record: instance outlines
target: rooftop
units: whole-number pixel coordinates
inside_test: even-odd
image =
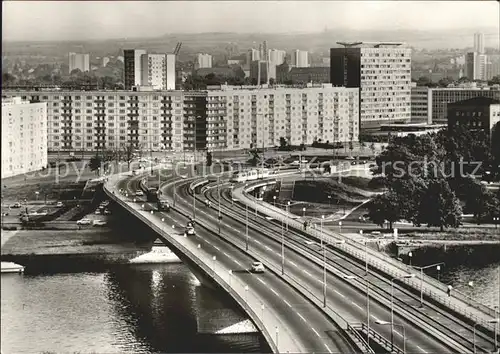
[[[384,47],[389,46],[400,46],[406,44],[403,42],[364,42],[358,41],[360,42],[336,42],[336,43],[345,47],[369,46],[376,48]]]
[[[449,108],[451,106],[460,106],[479,105],[483,105],[500,104],[500,100],[490,98],[481,96],[477,97],[475,97],[468,99],[455,102],[451,103],[448,104]]]

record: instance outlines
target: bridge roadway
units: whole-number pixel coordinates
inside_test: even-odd
[[[357,289],[353,289],[351,283],[357,280],[346,279],[344,275],[352,275],[333,268],[329,263],[327,278],[327,306],[324,310],[337,320],[339,314],[350,323],[357,322],[366,322],[366,295]],[[312,261],[299,252],[292,251],[286,246],[285,274],[291,277],[300,286],[307,289],[308,295],[317,302],[322,303],[323,271],[321,264],[321,254],[316,256],[316,262]],[[467,348],[461,344],[461,338],[452,346],[447,345],[446,339],[440,339],[441,332],[414,327],[414,321],[409,321],[406,317],[412,317],[411,310],[406,309],[405,315],[395,315],[395,323],[403,324],[406,329],[406,344],[407,352],[422,353],[434,353],[467,352]],[[272,229],[266,227],[264,231],[257,231],[255,225],[250,225],[248,234],[250,253],[265,262],[281,263],[281,243],[270,236]],[[228,192],[228,198],[222,202],[221,212],[224,216],[221,223],[221,235],[225,238],[231,238],[242,246],[246,248],[246,241],[244,221],[226,217],[228,210],[235,210],[236,206],[229,202],[230,197]],[[378,332],[390,338],[390,326],[376,326],[374,322],[378,320],[390,321],[389,301],[386,286],[385,293],[379,301],[384,304],[372,300],[378,298],[374,292],[370,305],[371,322]],[[195,218],[201,222],[217,223],[218,210],[217,199],[206,196],[211,200],[213,209],[206,207],[200,202]],[[177,193],[182,196],[181,203],[185,203],[185,207],[189,208],[192,202],[188,201],[188,194],[186,190],[181,188]],[[395,330],[395,344],[403,349],[403,335],[399,330]],[[256,221],[252,210],[249,214],[249,222],[255,224]],[[395,313],[402,313],[399,305],[395,304]],[[268,221],[261,218],[257,221],[262,226]],[[421,327],[429,326],[428,322],[419,321]],[[481,339],[478,335],[477,344],[480,349]],[[472,335],[468,340],[472,348]],[[216,188],[204,188],[207,192]],[[358,282],[365,283],[362,278]],[[434,332],[432,337],[428,332]],[[453,338],[448,341],[453,342]]]
[[[106,185],[107,193],[116,198],[137,216],[156,226],[174,251],[186,254],[235,299],[247,313],[266,338],[274,352],[312,352],[323,353],[357,352],[352,341],[347,341],[340,329],[320,310],[272,272],[256,275],[249,272],[248,267],[254,259],[225,242],[212,232],[197,226],[197,237],[182,237],[183,229],[188,219],[184,215],[174,210],[168,213],[150,212],[154,208],[151,204],[143,201],[136,203],[132,202],[133,197],[127,197],[119,192],[120,188],[127,190],[130,196],[137,190],[137,178],[132,177],[125,179],[121,176],[112,176]]]
[[[456,336],[459,342],[469,342],[468,346],[472,350],[473,324],[478,323],[484,325],[477,327],[479,333],[481,327],[487,327],[484,334],[475,338],[479,349],[483,345],[485,352],[494,347],[494,324],[485,322],[496,317],[494,310],[478,304],[474,304],[469,301],[463,301],[455,296],[448,298],[445,292],[445,285],[440,283],[436,285],[434,279],[428,280],[429,277],[424,276],[423,286],[424,290],[424,308],[419,308],[420,299],[408,299],[409,291],[405,293],[403,298],[398,300],[416,308],[412,313],[417,314],[421,313],[425,317],[434,319],[434,326],[447,328],[448,332],[456,331]],[[241,188],[234,188],[232,196],[243,199],[243,203],[248,204],[252,215],[256,206],[259,212],[279,220],[284,218],[290,225],[290,231],[287,235],[294,238],[306,234],[301,230],[302,225],[281,209],[275,208],[269,204],[257,201],[243,194]],[[380,255],[374,256],[371,250],[367,252],[370,268],[384,268],[383,272],[395,277],[399,274],[407,274],[412,271],[420,277],[419,272],[402,264],[398,268],[393,265],[394,260],[390,259],[390,262],[384,262]],[[364,264],[365,254],[362,245],[349,243],[345,245],[335,245],[328,248],[342,249],[343,253],[354,256]],[[403,279],[404,283],[419,291],[420,288],[420,279]],[[227,195],[223,203],[234,212],[236,208],[234,204],[239,204],[231,201],[230,192],[226,191]],[[339,235],[333,235],[325,230],[324,236],[327,243],[332,243],[339,240]],[[260,217],[259,223],[265,227],[274,222]],[[357,246],[355,250],[348,252],[346,248],[353,248]],[[316,231],[315,239],[319,238],[319,232]],[[336,263],[334,259],[340,255],[336,254],[332,262]],[[304,244],[304,236],[300,242]],[[402,294],[396,293],[396,298]],[[429,297],[433,302],[427,301]],[[447,307],[448,311],[442,310]],[[220,189],[227,189],[227,186]],[[500,339],[497,335],[497,341]]]

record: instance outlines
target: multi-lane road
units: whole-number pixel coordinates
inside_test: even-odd
[[[262,274],[254,274],[249,271],[250,266],[254,259],[225,242],[214,233],[199,226],[195,228],[198,236],[190,238],[193,242],[201,245],[204,250],[216,256],[217,264],[232,270],[233,281],[246,284],[252,292],[258,295],[262,300],[264,311],[272,311],[274,315],[279,317],[280,322],[286,324],[286,331],[299,342],[298,346],[304,352],[330,353],[339,352],[352,352],[356,351],[342,335],[337,326],[319,309],[305,298],[295,291],[277,276],[270,272]],[[180,231],[180,238],[188,220],[186,216],[175,210],[168,212],[158,212],[154,214],[158,222],[173,226]],[[132,196],[138,188],[139,177],[121,181],[119,188],[127,190]],[[182,193],[177,200],[178,207],[182,208],[186,201]],[[164,193],[173,193],[173,183],[165,185]],[[201,215],[196,220],[197,224],[201,223],[209,227],[215,225],[211,223],[205,223]],[[154,205],[139,201],[153,209]],[[182,185],[183,180],[177,184]]]
[[[318,244],[300,232],[289,230],[284,239],[280,223],[256,215],[241,204],[232,200],[228,184],[221,184],[218,188],[210,184],[206,190],[206,195],[197,201],[196,223],[205,226],[198,229],[197,242],[202,242],[217,255],[217,260],[226,264],[241,281],[248,283],[271,308],[276,309],[307,349],[318,352],[327,351],[331,352],[352,351],[331,320],[337,314],[349,322],[367,322],[367,284],[370,284],[370,326],[384,337],[390,339],[392,334],[396,346],[412,353],[465,352],[473,350],[473,326],[431,304],[418,309],[419,299],[414,293],[395,283],[393,300],[395,329],[376,322],[391,321],[391,281],[371,269],[367,279],[364,275],[364,267],[334,248],[327,247],[324,255]],[[188,187],[191,180],[172,181],[162,186],[163,193],[173,196],[176,188],[177,200],[176,208],[169,213],[156,213],[158,217],[179,228],[184,227],[193,207],[193,198]],[[256,257],[279,273],[285,258],[284,277],[306,293],[313,302],[321,304],[324,299],[324,278],[328,285],[326,290],[327,306],[323,309],[314,305],[276,275],[270,272],[257,275],[248,272],[249,265]],[[478,331],[476,341],[477,351],[492,351],[493,339]],[[123,182],[121,187],[133,194],[138,187],[138,178],[131,178]],[[202,201],[206,198],[211,201],[212,207],[207,207]],[[219,213],[224,216],[220,220]]]

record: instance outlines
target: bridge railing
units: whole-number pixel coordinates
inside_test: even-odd
[[[249,299],[252,295],[250,291],[245,290],[245,294],[243,295],[237,291],[230,285],[237,279],[225,279],[219,275],[204,262],[200,258],[179,242],[176,242],[175,238],[167,232],[164,227],[160,227],[155,223],[150,220],[144,215],[142,215],[140,210],[136,209],[131,206],[121,198],[118,191],[105,185],[104,190],[109,197],[128,211],[136,216],[158,234],[163,234],[168,236],[168,240],[170,244],[191,259],[195,261],[196,265],[206,274],[213,278],[219,286],[228,292],[247,313],[263,334],[274,353],[279,353],[278,347],[275,342],[274,337],[269,331],[264,322],[264,314],[262,311],[262,318],[259,317],[254,309],[249,304]],[[285,328],[283,324],[280,327]]]
[[[368,332],[368,326],[364,323],[354,323],[349,325],[351,331],[358,333],[360,332],[364,333],[368,333],[368,336],[374,340],[378,344],[386,350],[391,353],[400,354],[405,354],[405,352],[381,335],[372,328],[370,328]]]
[[[323,229],[323,236],[328,244],[328,238],[335,241],[344,240],[344,245],[338,244],[334,246],[364,262],[368,259],[368,264],[373,267],[382,271],[388,275],[396,277],[401,275],[401,272],[419,274],[415,269],[408,266],[381,253],[368,248],[365,253],[364,247],[360,248],[360,243],[349,238],[341,234]],[[424,283],[423,292],[425,295],[441,304],[481,325],[482,327],[491,331],[495,331],[495,324],[491,323],[464,307],[454,303],[446,295],[447,286],[439,282],[433,278],[424,274],[424,282],[438,289],[434,290],[428,289]],[[243,189],[244,195],[249,199],[253,199],[253,204],[280,214],[285,217],[289,218],[288,223],[289,227],[305,232],[314,237],[320,240],[319,230],[312,231],[312,230],[303,231],[303,225],[302,223],[290,218],[291,214],[268,203],[259,201],[251,195],[247,194],[246,191],[252,188],[253,184]],[[497,317],[495,310],[477,302],[473,301],[457,291],[453,291],[453,295],[456,299],[477,310],[493,318]],[[415,281],[415,278],[401,279],[403,283],[419,291],[420,291],[420,274]],[[442,290],[440,295],[438,290]]]

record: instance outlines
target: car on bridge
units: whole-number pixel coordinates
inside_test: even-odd
[[[88,225],[92,224],[92,220],[91,220],[87,218],[82,218],[84,219],[81,219],[77,221],[77,225]]]
[[[262,262],[261,262],[255,261],[257,262],[253,262],[251,266],[251,271],[254,273],[263,273],[265,272],[265,268]]]
[[[187,226],[185,231],[185,235],[188,236],[194,236],[196,234],[193,226],[191,225],[192,226]]]
[[[135,194],[137,196],[144,196],[144,192],[141,190],[137,190]]]

